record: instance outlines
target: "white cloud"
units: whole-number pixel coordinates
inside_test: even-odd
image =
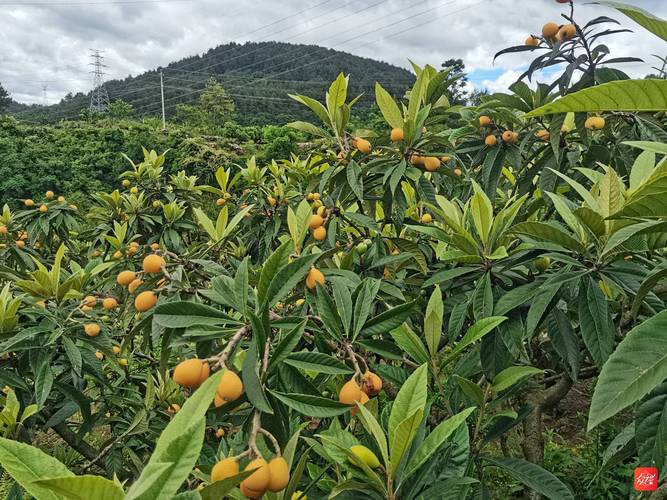
[[[47,93],[50,102],[56,102],[68,92],[88,91],[91,86],[88,63],[88,48],[105,49],[110,78],[123,78],[191,55],[200,54],[217,45],[231,41],[276,40],[323,45],[407,67],[409,58],[420,64],[430,63],[437,67],[448,58],[462,58],[469,70],[501,69],[500,77],[480,82],[491,89],[502,90],[530,60],[529,54],[508,54],[493,62],[493,54],[504,47],[522,43],[528,33],[538,33],[545,22],[558,19],[565,8],[554,0],[426,0],[419,2],[404,0],[303,0],[237,2],[230,0],[186,0],[141,5],[21,6],[4,6],[0,12],[0,82],[18,99],[25,102],[42,102],[42,82],[48,85]],[[577,5],[577,18],[585,21],[597,15],[609,15],[636,32],[608,38],[607,43],[614,56],[641,55],[653,63],[650,53],[664,53],[664,42],[614,10],[597,5]],[[634,4],[667,18],[667,2],[660,0],[633,0]],[[640,76],[650,71],[650,64],[622,65],[632,76]],[[64,0],[50,0],[55,4]]]

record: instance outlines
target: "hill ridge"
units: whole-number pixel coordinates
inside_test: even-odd
[[[120,98],[133,105],[137,116],[158,115],[161,111],[159,80],[160,68],[164,75],[165,106],[168,117],[173,117],[176,105],[180,103],[190,103],[197,99],[207,80],[212,77],[221,82],[236,103],[238,121],[245,124],[278,123],[304,118],[308,115],[304,108],[287,97],[287,93],[298,93],[321,99],[329,84],[341,71],[350,75],[350,95],[363,94],[358,106],[369,106],[373,101],[373,86],[377,80],[392,93],[401,94],[414,81],[414,75],[407,70],[385,62],[318,45],[272,41],[248,42],[241,43],[233,42],[216,46],[201,54],[189,56],[143,73],[105,82],[111,101]],[[50,122],[78,117],[80,111],[88,106],[91,92],[69,95],[57,104],[49,106],[36,106],[14,105],[11,110],[20,118],[33,121]]]

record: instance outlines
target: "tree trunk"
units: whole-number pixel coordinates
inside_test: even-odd
[[[544,460],[544,448],[543,425],[542,418],[543,412],[552,409],[562,398],[566,396],[573,384],[573,382],[567,374],[563,374],[558,381],[547,389],[529,392],[522,399],[522,403],[531,405],[534,409],[524,420],[522,424],[523,432],[523,437],[521,445],[525,459],[539,466],[543,466]],[[542,497],[536,492],[530,490],[529,495],[530,500],[537,500]]]

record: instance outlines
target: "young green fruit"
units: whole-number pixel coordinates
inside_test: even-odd
[[[362,445],[353,445],[350,449],[350,451],[355,457],[357,459],[372,469],[379,467],[380,463],[378,457],[368,448]]]
[[[538,271],[543,272],[547,270],[550,266],[550,258],[547,256],[537,258],[534,262],[535,266]]]

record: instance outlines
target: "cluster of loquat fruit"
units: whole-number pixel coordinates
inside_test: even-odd
[[[55,197],[55,193],[51,190],[47,190],[44,196],[46,201],[39,204],[38,210],[43,213],[48,212],[49,208],[48,203],[53,201]],[[31,208],[37,205],[33,199],[28,198],[23,200],[24,204],[27,208]],[[57,197],[56,201],[61,204],[66,203],[66,198],[62,195]],[[69,204],[69,208],[76,211],[79,208],[73,204]]]

